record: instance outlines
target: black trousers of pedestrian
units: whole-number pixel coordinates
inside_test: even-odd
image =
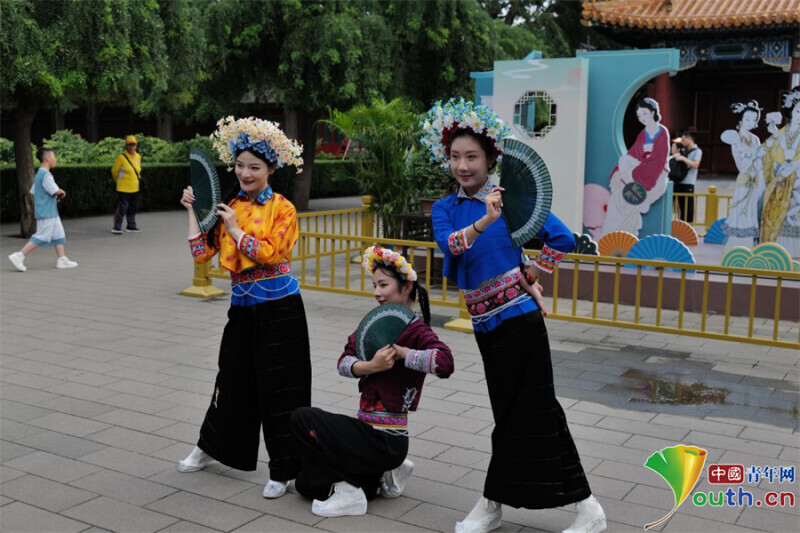
[[[568,429],[564,411],[555,397],[549,342],[541,312],[537,310],[505,321],[490,333],[475,332],[484,365],[486,379],[495,425],[492,435],[492,453],[484,489],[484,496],[490,500],[519,508],[537,509],[557,507],[580,501],[590,496],[591,492],[576,447]]]
[[[198,446],[212,457],[226,465],[240,470],[251,471],[256,469],[259,444],[259,430],[262,429],[269,458],[270,479],[278,481],[286,481],[295,478],[300,468],[300,460],[295,440],[289,428],[290,415],[296,408],[310,405],[311,393],[311,370],[307,322],[300,293],[248,307],[231,306],[222,339],[219,358],[219,369],[211,402],[201,429]]]
[[[127,229],[137,229],[136,214],[138,210],[139,192],[131,193],[121,192],[117,192],[117,196],[118,202],[114,217],[113,229],[120,231],[123,217],[127,217]]]
[[[291,417],[291,429],[298,442],[302,465],[301,470],[295,481],[295,487],[300,494],[311,499],[326,500],[334,483],[344,481],[363,490],[370,501],[376,496],[382,474],[401,465],[408,453],[408,437],[392,435],[376,429],[353,417],[330,413],[317,408],[304,407],[296,410]]]
[[[676,197],[676,201],[679,209],[680,219],[689,223],[694,222],[694,216],[695,200],[694,196],[690,196],[686,197]],[[674,193],[694,193],[695,187],[693,184],[682,184],[676,183],[674,186]]]

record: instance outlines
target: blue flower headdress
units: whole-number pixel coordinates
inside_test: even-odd
[[[229,116],[219,120],[217,124],[218,128],[211,136],[214,148],[219,152],[220,159],[229,165],[233,163],[235,154],[245,149],[250,148],[261,154],[278,169],[286,165],[295,165],[300,173],[303,162],[301,157],[302,147],[299,143],[288,138],[277,123],[252,117],[239,119]]]
[[[452,98],[446,104],[442,105],[441,101],[436,101],[421,124],[423,131],[421,142],[431,153],[430,159],[431,163],[438,164],[445,168],[449,166],[450,138],[456,128],[469,128],[477,134],[487,137],[493,144],[498,162],[502,157],[502,141],[511,136],[511,131],[507,124],[498,117],[497,113],[483,105],[477,105],[470,101]]]

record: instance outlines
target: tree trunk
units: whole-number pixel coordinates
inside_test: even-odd
[[[20,228],[21,236],[26,238],[35,233],[36,226],[34,216],[33,197],[30,193],[34,175],[33,153],[31,147],[31,131],[32,123],[38,109],[38,104],[22,97],[14,116],[13,129],[13,139],[18,189],[18,194],[20,209]]]
[[[59,131],[65,129],[65,120],[64,113],[60,111],[56,110],[54,113],[54,131]]]
[[[292,192],[292,201],[298,211],[307,211],[312,180],[317,136],[316,131],[316,118],[312,112],[305,110],[287,110],[287,126],[296,124],[298,137],[294,137],[303,145],[303,171],[294,178],[294,184]]]
[[[99,142],[98,110],[96,102],[90,99],[87,103],[86,117],[87,125],[87,141],[94,143]]]
[[[173,133],[172,128],[173,124],[172,121],[172,115],[166,112],[156,115],[157,125],[157,136],[161,139],[172,142],[172,137]]]

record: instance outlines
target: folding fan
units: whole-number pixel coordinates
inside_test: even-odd
[[[615,231],[606,234],[599,239],[598,246],[599,255],[603,256],[620,257],[626,257],[633,246],[638,242],[638,238],[634,235],[630,233],[622,231]]]
[[[696,232],[690,224],[681,220],[672,220],[671,229],[671,235],[679,240],[688,246],[698,245],[698,237]]]
[[[221,202],[221,197],[219,180],[214,164],[200,151],[192,147],[190,151],[190,180],[195,199],[193,209],[202,232],[206,233],[212,229],[218,220],[217,209],[216,205]]]
[[[503,215],[514,246],[522,246],[536,236],[544,224],[549,213],[552,200],[552,186],[549,173],[543,159],[531,148],[518,140],[506,139],[503,146],[503,157],[500,172],[500,186],[504,188],[503,199]]]
[[[598,244],[591,237],[591,235],[587,234],[580,235],[576,233],[572,233],[575,240],[575,248],[573,249],[573,253],[587,255],[599,255],[598,250]]]
[[[688,263],[695,264],[696,262],[694,256],[686,245],[676,238],[668,235],[660,234],[653,234],[645,237],[634,244],[626,256],[631,259],[637,259],[670,262]]]
[[[395,342],[415,317],[414,312],[406,306],[398,304],[386,304],[378,307],[369,312],[360,323],[356,332],[356,355],[359,360],[370,361],[378,350]]]
[[[726,222],[727,218],[722,218],[715,221],[708,229],[703,239],[705,244],[724,244],[727,242],[728,236],[724,231],[723,226]]]

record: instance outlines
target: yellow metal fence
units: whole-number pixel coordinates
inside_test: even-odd
[[[545,276],[546,303],[552,318],[586,323],[789,348],[800,348],[800,273],[569,254],[552,276]],[[468,316],[458,289],[442,277],[442,256],[435,242],[375,238],[375,219],[369,208],[370,197],[365,197],[363,207],[299,214],[301,234],[292,258],[292,268],[303,289],[372,297],[372,285],[360,265],[363,249],[376,242],[400,250],[419,273],[419,280],[429,291],[431,304],[460,309],[461,320],[454,322],[454,329],[469,329]],[[211,278],[229,278],[226,271],[206,265],[195,265],[194,283],[182,293],[202,297],[218,296],[225,293],[211,284]],[[525,251],[533,256],[539,252]]]

